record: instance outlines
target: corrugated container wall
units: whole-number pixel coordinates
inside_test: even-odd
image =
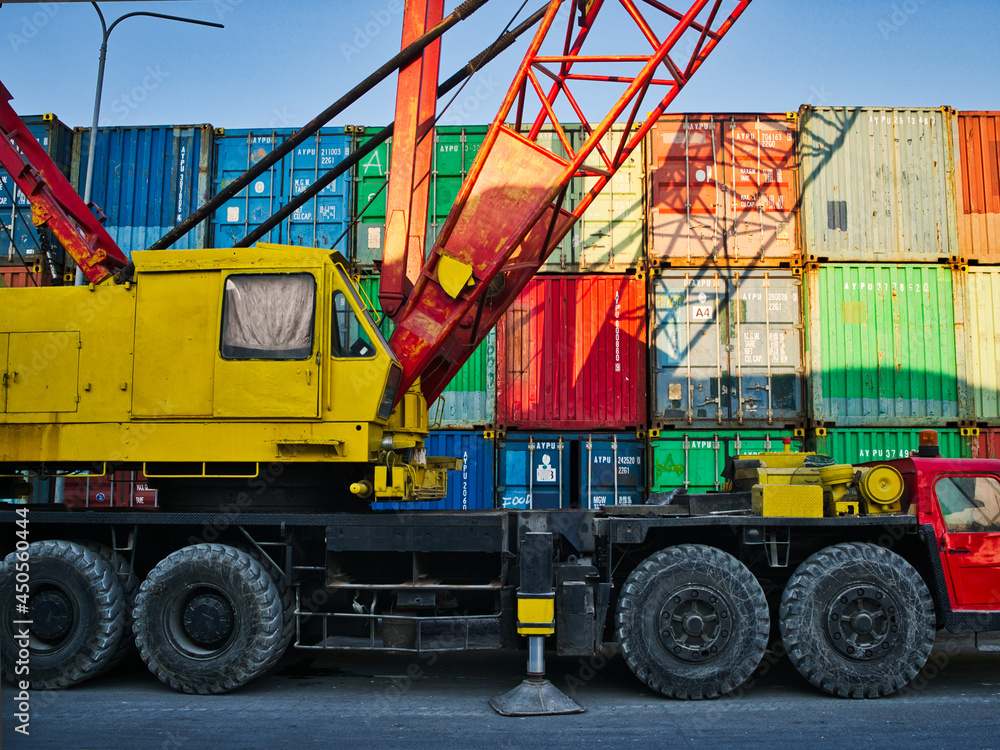
[[[646,423],[646,325],[645,280],[633,276],[569,275],[534,277],[501,319],[498,328],[497,421],[501,429],[588,430],[620,430],[642,428]]]
[[[854,262],[947,262],[958,260],[958,243],[952,113],[949,109],[813,108],[807,106],[800,109],[800,164],[802,248],[807,261]]]
[[[464,463],[461,471],[448,473],[448,487],[446,497],[440,501],[426,501],[407,503],[376,503],[372,505],[376,511],[403,510],[478,510],[494,508],[494,441],[485,438],[479,433],[452,431],[431,431],[426,444],[428,456],[462,458]]]
[[[432,245],[446,218],[486,135],[487,126],[458,127],[448,126],[435,129],[435,145],[433,150],[427,224],[427,247]],[[352,259],[360,268],[370,268],[383,257],[385,234],[387,181],[391,163],[391,138],[361,160],[356,169],[356,216],[360,217],[356,230],[355,250]],[[368,139],[361,135],[358,145],[363,145]]]
[[[821,424],[841,426],[958,426],[969,418],[965,378],[964,304],[956,305],[954,273],[949,267],[922,265],[858,265],[813,266],[807,269],[808,347],[813,420]]]
[[[342,127],[322,129],[302,143],[217,211],[211,219],[213,231],[212,246],[229,248],[344,160],[351,151],[352,136]],[[336,249],[345,252],[350,245],[346,234],[352,214],[350,179],[346,175],[338,178],[266,235],[265,242]],[[213,195],[249,169],[295,133],[294,128],[271,130],[221,130],[216,133],[214,166],[212,179]]]
[[[636,267],[642,262],[644,253],[644,187],[643,178],[644,146],[640,145],[542,266],[541,272],[584,273],[599,272],[620,273]],[[431,177],[427,232],[428,250],[439,234],[488,130],[483,126],[437,128]],[[356,171],[356,215],[360,215],[352,260],[361,268],[371,268],[382,256],[384,248],[386,191],[384,187],[391,162],[391,140],[378,147],[360,162]],[[573,178],[563,204],[567,210],[577,206],[584,191],[593,186],[594,178]],[[537,141],[564,158],[566,154],[555,131],[543,130]],[[577,148],[583,141],[582,125],[566,125],[565,133],[572,147]],[[621,138],[625,126],[615,126],[601,143],[608,150]],[[588,163],[603,165],[596,153]],[[359,145],[365,143],[365,136],[360,136]]]
[[[1000,458],[1000,429],[993,428],[991,429],[984,429],[971,439],[971,458]]]
[[[652,371],[651,425],[654,429],[727,427],[733,429],[752,426],[766,428],[802,426],[806,417],[803,389],[803,370],[801,277],[795,272],[776,269],[769,271],[665,271],[651,279],[651,334],[650,363]]]
[[[826,431],[825,435],[811,434],[807,442],[808,449],[834,458],[837,463],[851,464],[905,458],[919,447],[919,430],[837,429]],[[942,456],[954,458],[966,458],[971,456],[970,440],[961,435],[959,430],[942,430],[938,430],[940,448]]]
[[[587,209],[570,234],[571,242],[564,241],[561,248],[553,252],[543,267],[543,271],[590,273],[621,273],[639,266],[645,259],[645,140],[633,152]],[[607,154],[613,153],[626,135],[624,124],[616,124],[600,143]],[[588,177],[577,181],[582,182],[580,189],[571,191],[580,199],[596,185],[597,178]],[[568,134],[575,146],[582,145],[584,138],[582,125],[568,127]],[[605,167],[599,153],[593,152],[585,164]],[[566,252],[568,246],[571,254],[567,257]]]
[[[206,201],[210,193],[213,129],[210,125],[187,126],[147,126],[99,128],[91,199],[107,216],[105,227],[115,241],[127,255],[149,247]],[[80,195],[84,194],[90,138],[90,128],[76,128],[73,146],[72,181]],[[207,223],[202,223],[174,244],[170,249],[200,249],[205,247],[208,235]]]
[[[783,438],[790,438],[791,450],[795,452],[803,450],[803,437],[797,437],[794,431],[703,431],[687,433],[669,433],[650,441],[650,465],[651,471],[650,492],[658,493],[685,488],[692,493],[720,491],[725,480],[721,478],[727,456],[752,455],[768,452],[780,452],[784,451]]]
[[[431,426],[436,429],[453,430],[488,426],[493,424],[495,413],[496,389],[497,337],[494,329],[487,336],[447,386],[440,397],[430,404],[428,409]],[[379,276],[368,275],[359,278],[363,298],[387,340],[393,331],[393,321],[382,314],[379,302]]]
[[[509,434],[498,441],[497,507],[514,509],[594,508],[609,505],[635,505],[643,503],[646,495],[645,443],[633,434],[547,433]]]
[[[975,421],[982,426],[1000,425],[1000,267],[971,267],[967,273],[956,274],[956,278],[964,288],[968,358],[967,375],[970,410]]]
[[[649,202],[647,228],[649,233],[648,254],[651,266],[702,266],[790,265],[798,262],[795,221],[796,181],[796,124],[793,116],[768,114],[704,114],[662,116],[648,135],[647,150]]]
[[[959,209],[959,243],[960,255],[970,262],[989,263],[1000,263],[1000,147],[1000,112],[959,112],[956,117],[955,138],[958,144],[960,196],[958,201]]]
[[[43,253],[42,235],[53,250],[55,264],[61,267],[63,256],[62,248],[48,229],[41,234],[32,221],[31,204],[16,186],[11,176],[0,167],[0,220],[7,226],[7,231],[0,231],[0,263],[22,264],[26,261],[31,262]],[[71,171],[73,132],[52,114],[22,117],[29,130],[63,174],[69,179]],[[13,246],[8,232],[13,236]]]
[[[52,282],[51,273],[41,266],[26,267],[14,265],[10,266],[0,266],[0,279],[7,288],[17,288],[51,286]]]

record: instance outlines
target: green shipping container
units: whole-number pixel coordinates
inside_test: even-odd
[[[540,271],[554,273],[620,273],[637,266],[643,258],[645,237],[644,220],[645,187],[643,174],[644,144],[640,145],[542,266]],[[484,126],[441,127],[436,130],[428,212],[427,241],[429,249],[439,234],[486,135],[488,128]],[[370,268],[383,257],[386,215],[386,181],[391,161],[391,138],[358,163],[356,177],[356,215],[361,217],[357,227],[353,261],[361,268]],[[589,190],[597,178],[577,178],[572,179],[562,207],[570,211],[579,204],[585,190]],[[542,130],[537,140],[540,145],[565,158],[567,153],[554,130]],[[584,136],[582,125],[566,125],[565,134],[572,148],[579,148]],[[601,142],[607,153],[618,145],[625,125],[617,125]],[[588,161],[590,165],[603,166],[603,161],[596,152]],[[367,139],[362,135],[357,146],[363,145]]]
[[[812,398],[812,419],[821,425],[861,427],[868,426],[961,426],[969,417],[966,398],[964,322],[963,304],[956,305],[954,274],[961,273],[947,267],[927,265],[895,265],[840,264],[809,267],[806,272],[808,323],[806,342]]]
[[[965,274],[957,274],[956,279],[961,281],[964,291],[968,351],[968,386],[971,412],[975,421],[981,426],[1000,425],[1000,267],[973,267]]]
[[[833,457],[837,463],[851,464],[905,458],[919,446],[919,430],[889,430],[867,429],[845,430],[828,430],[824,435],[811,434],[806,443],[809,450]],[[971,458],[971,445],[968,438],[962,437],[959,430],[943,430],[938,430],[941,455],[951,458]]]
[[[450,430],[469,429],[493,425],[495,417],[496,389],[496,331],[492,330],[447,386],[441,396],[428,407],[431,426],[435,429]],[[362,298],[386,339],[391,336],[394,325],[390,319],[382,314],[378,296],[379,276],[367,275],[358,278]]]
[[[674,489],[685,488],[692,493],[720,490],[723,482],[721,475],[727,455],[751,455],[768,452],[782,452],[784,448],[783,438],[791,439],[790,450],[795,453],[803,450],[803,438],[795,436],[794,431],[703,431],[687,433],[670,433],[650,441],[651,492],[666,492]]]
[[[441,127],[436,129],[432,163],[427,223],[427,242],[429,248],[438,235],[485,137],[487,126],[467,127]],[[391,138],[361,160],[356,169],[356,216],[360,217],[356,229],[356,241],[353,261],[361,268],[372,268],[376,260],[382,260],[385,236],[387,179],[391,167]],[[362,135],[357,146],[363,145],[370,138]]]

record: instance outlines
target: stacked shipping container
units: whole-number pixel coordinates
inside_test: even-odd
[[[947,455],[968,455],[968,441],[959,431],[969,431],[974,410],[968,389],[965,287],[955,189],[954,113],[947,109],[823,108],[800,110],[800,219],[806,282],[807,356],[810,372],[812,436],[809,446],[845,462],[888,459],[905,455],[917,443],[915,427],[939,427],[942,449]]]
[[[0,235],[0,273],[9,287],[49,285],[53,277],[62,274],[64,260],[62,248],[49,231],[36,228],[33,223],[31,205],[6,171],[0,167],[0,221],[3,225]],[[70,177],[73,142],[73,132],[52,114],[23,117],[31,133],[66,177]]]
[[[560,508],[642,503],[648,485],[645,434],[647,423],[647,298],[644,265],[644,148],[635,151],[542,266],[542,274],[531,280],[498,324],[497,421],[498,431],[497,504],[509,508]],[[571,182],[563,206],[575,208],[597,178],[576,177]],[[600,145],[611,154],[627,133],[622,125],[609,131]],[[574,149],[582,143],[586,134],[581,126],[569,127],[566,138]]]
[[[550,258],[431,410],[436,451],[492,457],[463,476],[463,507],[547,507],[639,501],[645,491],[716,489],[723,456],[780,449],[783,437],[850,462],[906,450],[920,427],[940,427],[946,453],[995,455],[1000,433],[1000,346],[989,346],[1000,330],[1000,216],[999,114],[942,109],[804,108],[794,114],[697,114],[664,116]],[[108,228],[127,252],[146,247],[211,194],[290,136],[292,130],[213,130],[208,126],[100,129],[93,196],[109,217]],[[271,242],[331,247],[346,253],[376,311],[379,264],[383,248],[390,140],[270,233]],[[305,143],[215,214],[208,229],[190,235],[176,247],[229,246],[362,144],[365,128],[327,128]],[[435,137],[427,244],[434,242],[485,136],[486,126],[440,128]],[[31,119],[82,193],[90,131],[78,128],[74,139],[56,119]],[[26,273],[21,266],[1,271],[8,287],[49,283],[51,273]],[[10,215],[17,245],[35,248],[34,230]],[[576,206],[594,178],[576,178],[567,193],[566,206]],[[566,132],[572,148],[583,140],[577,125]],[[607,136],[606,151],[624,134],[620,127]],[[618,469],[604,478],[608,460]]]
[[[1000,319],[997,312],[1000,307],[1000,265],[1000,234],[1000,112],[959,112],[955,118],[954,132],[957,145],[957,201],[959,208],[959,245],[962,256],[971,264],[967,274],[963,274],[964,287],[961,296],[965,301],[968,362],[969,398],[978,436],[973,436],[971,449],[974,457],[1000,457],[1000,385],[996,376],[1000,363]]]
[[[209,125],[147,126],[99,128],[90,200],[108,217],[104,227],[126,255],[149,247],[208,199],[211,182],[213,128]],[[90,128],[77,128],[74,133],[71,181],[81,195],[85,194],[90,137]],[[170,249],[197,249],[207,247],[207,226],[203,223],[173,245]]]
[[[726,455],[780,451],[785,437],[801,448],[807,415],[803,335],[802,283],[796,225],[797,130],[794,114],[669,115],[660,119],[647,141],[649,293],[650,335],[650,490],[657,493],[681,487],[695,493],[720,489],[720,475]]]

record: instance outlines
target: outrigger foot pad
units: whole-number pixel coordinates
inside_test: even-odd
[[[530,716],[572,714],[584,712],[586,709],[554,687],[549,680],[542,678],[528,678],[515,688],[503,695],[492,698],[489,704],[500,714],[506,716]]]

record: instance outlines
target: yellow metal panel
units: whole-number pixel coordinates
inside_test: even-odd
[[[226,360],[221,357],[217,340],[213,348],[215,363],[214,392],[214,415],[218,417],[259,418],[263,417],[292,418],[318,417],[319,412],[320,370],[317,354],[322,347],[318,324],[326,314],[321,283],[314,276],[315,286],[313,336],[313,351],[307,360]],[[274,269],[255,270],[254,274],[270,274]],[[221,316],[215,330],[221,331]],[[277,273],[285,273],[288,269],[280,269]]]
[[[80,334],[77,330],[33,333],[13,333],[9,335],[7,374],[7,413],[73,412],[77,410],[80,349]]]
[[[133,408],[133,417],[211,416],[213,407],[213,380],[218,334],[218,305],[221,275],[217,271],[151,274],[143,277],[137,291]]]
[[[8,334],[0,334],[0,414],[6,410],[6,398],[8,374],[7,371],[7,360],[8,344],[9,338]]]
[[[518,624],[518,633],[525,635],[547,635],[555,632],[554,623],[554,596],[550,598],[523,598],[519,596],[517,612]]]
[[[754,485],[752,489],[752,506],[755,513],[768,517],[790,517],[823,518],[823,490],[822,486],[804,485]]]

